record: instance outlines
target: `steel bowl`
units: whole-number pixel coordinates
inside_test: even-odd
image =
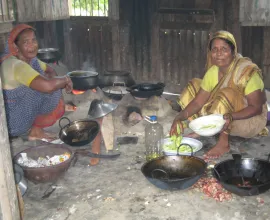
[[[92,101],[88,112],[88,115],[90,119],[96,119],[102,117],[103,117],[108,114],[115,110],[118,106],[117,104],[111,103],[105,103],[105,102],[101,100],[96,99]]]

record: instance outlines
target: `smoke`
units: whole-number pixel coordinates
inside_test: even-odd
[[[93,62],[90,61],[89,56],[86,60],[86,61],[83,62],[82,66],[82,70],[86,71],[90,71],[97,72],[95,66],[94,68]]]

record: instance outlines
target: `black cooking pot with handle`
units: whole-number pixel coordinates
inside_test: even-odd
[[[99,87],[104,87],[113,86],[113,84],[125,84],[125,86],[129,87],[134,85],[135,83],[134,79],[132,77],[130,72],[124,71],[106,70],[103,75],[100,75],[99,83]]]
[[[93,71],[89,71],[78,70],[70,72],[67,75],[71,78],[73,85],[73,89],[78,90],[84,91],[89,89],[93,89],[97,87],[99,82],[98,75],[98,73]]]
[[[42,61],[46,63],[53,63],[59,61],[61,58],[61,52],[60,54],[59,49],[55,48],[41,48],[43,49],[39,49],[38,52],[37,57]]]
[[[162,95],[164,90],[165,84],[161,83],[154,84],[148,83],[140,83],[142,84],[137,84],[132,86],[128,88],[127,89],[128,93],[129,91],[131,95],[137,98],[149,98],[152,96],[160,96]]]
[[[240,196],[252,196],[260,194],[270,189],[270,167],[269,156],[267,160],[252,158],[241,158],[241,155],[237,154],[233,155],[233,159],[226,160],[219,163],[214,166],[213,171],[213,175],[221,184],[225,189],[231,192]]]

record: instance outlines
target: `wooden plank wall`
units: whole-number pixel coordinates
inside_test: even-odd
[[[204,73],[204,69],[206,60],[206,49],[209,37],[214,31],[222,29],[229,30],[236,38],[238,46],[242,54],[249,57],[263,69],[265,75],[270,77],[270,70],[268,62],[270,48],[265,37],[269,36],[269,30],[265,33],[265,28],[247,27],[241,28],[236,17],[239,16],[237,8],[240,0],[226,0],[204,1],[205,5],[198,5],[199,1],[193,1],[196,6],[214,8],[215,12],[215,23],[211,24],[210,19],[201,19],[187,25],[180,23],[182,18],[178,15],[162,15],[155,13],[158,7],[157,2],[162,3],[162,5],[181,7],[183,3],[187,4],[191,2],[174,0],[163,1],[149,0],[147,5],[144,0],[120,0],[120,21],[111,21],[107,18],[93,17],[73,17],[69,20],[50,22],[36,22],[35,24],[38,31],[41,47],[59,47],[63,55],[62,61],[67,65],[70,70],[81,69],[87,69],[91,67],[102,74],[105,69],[118,70],[126,70],[131,72],[134,78],[138,81],[161,81],[167,83],[173,83],[184,85],[193,77],[202,77]],[[112,39],[118,39],[119,52],[115,51],[115,43]],[[118,38],[113,38],[113,28],[114,34]]]
[[[16,3],[16,9],[17,21],[20,22],[26,22],[45,21],[53,20],[68,19],[69,17],[69,13],[68,0],[17,0]]]
[[[70,43],[70,47],[65,51],[65,61],[70,69],[83,69],[85,70],[89,69],[93,69],[97,71],[101,74],[106,70],[119,70],[119,66],[114,62],[113,55],[112,28],[114,25],[109,23],[108,18],[100,18],[78,17],[72,17],[70,21],[65,21],[65,38],[70,42],[66,42],[66,45]],[[129,43],[128,37],[129,37],[126,25],[120,25],[119,30],[119,42],[121,42],[120,48],[119,55],[121,70],[128,70],[129,64],[128,65],[129,60],[127,56],[128,43]]]
[[[209,31],[191,30],[171,30],[161,29],[159,33],[160,40],[159,59],[160,60],[159,65],[160,70],[159,75],[156,75],[157,79],[163,82],[168,82],[176,84],[185,85],[191,78],[198,77],[202,78],[204,74],[204,69],[206,61],[206,51],[209,35]]]
[[[269,0],[240,0],[240,21],[242,26],[270,26],[270,12],[269,14],[270,8],[270,4]]]

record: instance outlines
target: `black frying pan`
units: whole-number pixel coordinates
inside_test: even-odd
[[[127,91],[131,93],[131,95],[137,98],[149,98],[152,96],[161,96],[163,93],[165,85],[162,83],[153,84],[147,83],[143,83],[141,84],[137,84],[130,87],[126,89]]]
[[[240,196],[250,196],[257,195],[263,193],[269,189],[270,189],[270,167],[269,156],[267,160],[252,158],[241,158],[241,155],[235,154],[237,155],[233,155],[233,159],[223,161],[216,165],[213,170],[213,175],[222,185],[225,189],[231,192]]]

